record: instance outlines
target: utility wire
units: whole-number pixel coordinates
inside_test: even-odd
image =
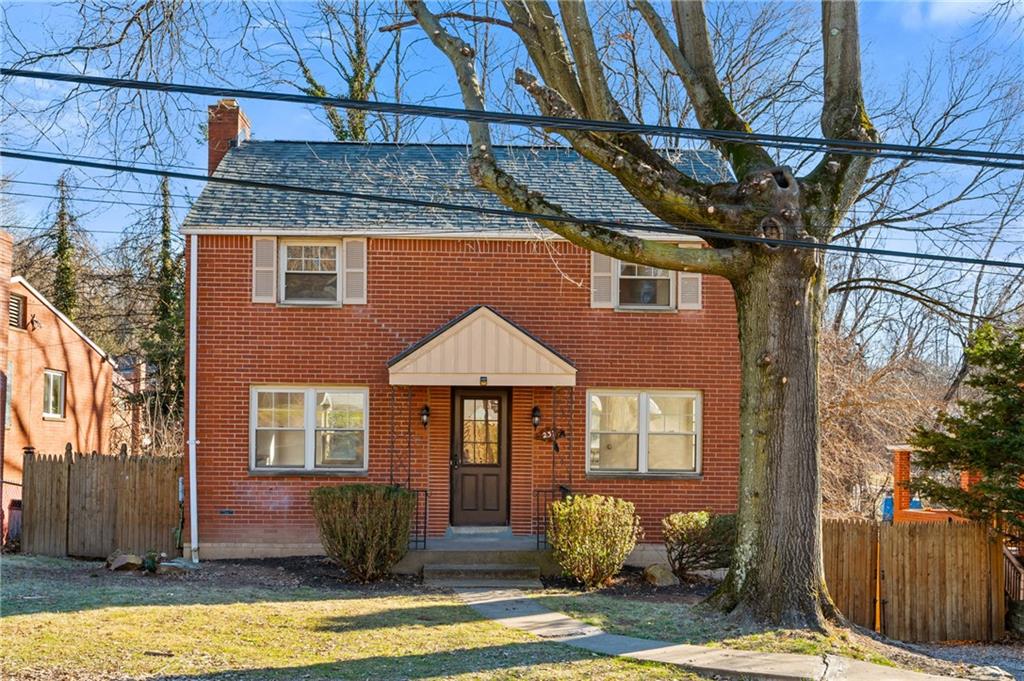
[[[317,96],[247,89],[206,86],[20,69],[2,68],[0,75],[93,85],[104,87],[191,94],[215,97],[247,98],[378,112],[442,118],[473,122],[480,122],[596,132],[619,133],[638,133],[698,140],[738,143],[755,143],[776,148],[875,157],[947,163],[1009,169],[1024,169],[1024,154],[970,149],[952,149],[944,147],[868,142],[821,137],[817,138],[734,131],[707,130],[695,128],[525,114],[506,112],[476,111],[459,108]]]
[[[926,214],[919,218],[910,217],[897,214],[887,217],[881,216],[875,211],[865,208],[859,209],[855,207],[846,211],[848,215],[869,215],[873,221],[880,222],[879,226],[900,231],[922,231],[912,226],[915,222],[924,218],[959,217],[975,217],[992,219],[998,211],[981,212],[938,210]],[[107,193],[124,193],[144,195],[158,198],[160,190],[138,190],[116,187],[104,187],[71,183],[64,183],[70,189]],[[13,179],[0,179],[0,187],[9,184],[20,184],[53,188],[56,183]],[[193,201],[198,197],[193,194],[171,192],[169,196]],[[195,166],[176,165],[172,167],[190,169],[205,173],[205,169]],[[104,160],[100,157],[75,154],[71,157]],[[720,206],[742,208],[741,204],[715,204]],[[18,149],[27,153],[37,153],[32,150]],[[1009,227],[1009,229],[1024,229],[1024,225],[1019,228]]]
[[[163,204],[157,201],[150,203],[124,201],[109,199],[99,199],[75,196],[68,200],[72,202],[83,202],[123,206],[132,206],[150,208],[161,208]],[[43,194],[38,194],[0,190],[0,195],[57,200],[58,196]],[[169,207],[178,210],[187,210],[189,206],[172,205]]]
[[[721,232],[699,227],[682,226],[677,227],[635,224],[597,219],[586,219],[573,216],[563,216],[418,199],[409,197],[389,196],[370,193],[318,188],[217,175],[206,177],[194,174],[129,166],[112,163],[79,160],[0,150],[0,156],[22,160],[52,163],[120,172],[136,173],[262,189],[293,192],[321,196],[334,196],[370,202],[506,217],[594,226],[612,230],[629,230],[698,236],[702,238],[798,248],[961,263],[965,264],[997,266],[1024,270],[1024,263],[977,258],[858,247],[832,243],[822,243],[791,239],[780,239]]]

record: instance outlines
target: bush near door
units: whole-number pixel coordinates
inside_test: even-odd
[[[571,496],[551,504],[549,539],[554,557],[565,573],[591,588],[607,584],[618,572],[642,535],[642,529],[633,504],[617,498],[597,495]]]
[[[381,578],[404,556],[408,548],[411,522],[416,503],[416,495],[407,489],[388,485],[355,484],[351,485],[317,487],[310,492],[310,499],[322,543],[326,553],[354,579],[365,582]]]

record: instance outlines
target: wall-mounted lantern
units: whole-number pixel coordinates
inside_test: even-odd
[[[430,408],[428,405],[424,405],[421,410],[420,413],[421,422],[424,428],[428,427],[430,418]]]
[[[534,406],[531,413],[531,419],[533,427],[536,428],[540,425],[541,419],[541,411],[539,406]]]

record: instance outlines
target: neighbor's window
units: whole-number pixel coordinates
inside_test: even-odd
[[[46,369],[44,375],[43,416],[47,418],[63,418],[65,414],[65,392],[66,374],[61,371]]]
[[[366,470],[367,422],[367,391],[363,388],[267,388],[253,388],[252,396],[253,413],[251,431],[252,465],[253,469],[301,469]]]
[[[618,262],[620,269],[618,281],[618,306],[623,307],[660,308],[670,309],[674,306],[674,277],[671,271],[653,267],[624,262]]]
[[[9,317],[9,326],[15,328],[24,329],[26,325],[25,315],[26,301],[26,297],[16,294],[10,294],[8,313]]]
[[[297,243],[284,243],[281,248],[282,276],[282,298],[284,302],[309,302],[333,303],[339,300],[338,244]]]
[[[589,441],[588,471],[598,473],[693,473],[699,471],[700,461],[699,425],[700,417],[700,393],[693,391],[614,391],[593,391],[589,393],[588,435]]]

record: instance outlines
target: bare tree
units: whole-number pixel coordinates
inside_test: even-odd
[[[793,626],[820,628],[838,615],[824,585],[821,546],[817,335],[827,292],[822,253],[812,249],[784,249],[729,241],[728,234],[748,234],[814,243],[829,240],[860,191],[871,164],[866,158],[828,154],[810,173],[799,179],[756,144],[715,143],[740,181],[706,185],[684,175],[638,135],[557,131],[584,157],[613,175],[641,204],[668,224],[697,224],[723,235],[698,250],[628,236],[600,226],[541,220],[539,224],[578,245],[631,262],[728,278],[735,292],[739,320],[742,374],[739,537],[732,565],[715,601],[736,614]],[[627,121],[621,104],[612,97],[585,3],[560,2],[558,14],[545,2],[506,0],[505,9],[540,78],[524,70],[516,78],[545,114]],[[654,7],[642,0],[636,4],[647,25],[678,74],[700,124],[707,129],[745,131],[750,127],[723,90],[716,71],[703,4],[695,2],[672,2],[674,37]],[[878,139],[862,100],[856,4],[826,2],[823,6],[824,101],[821,113],[822,129],[826,136],[870,142]],[[493,156],[488,125],[470,123],[473,148],[469,168],[476,182],[512,208],[564,218],[564,211],[501,169]],[[406,1],[426,35],[451,60],[466,108],[480,110],[484,101],[470,46],[446,28],[422,1]]]

